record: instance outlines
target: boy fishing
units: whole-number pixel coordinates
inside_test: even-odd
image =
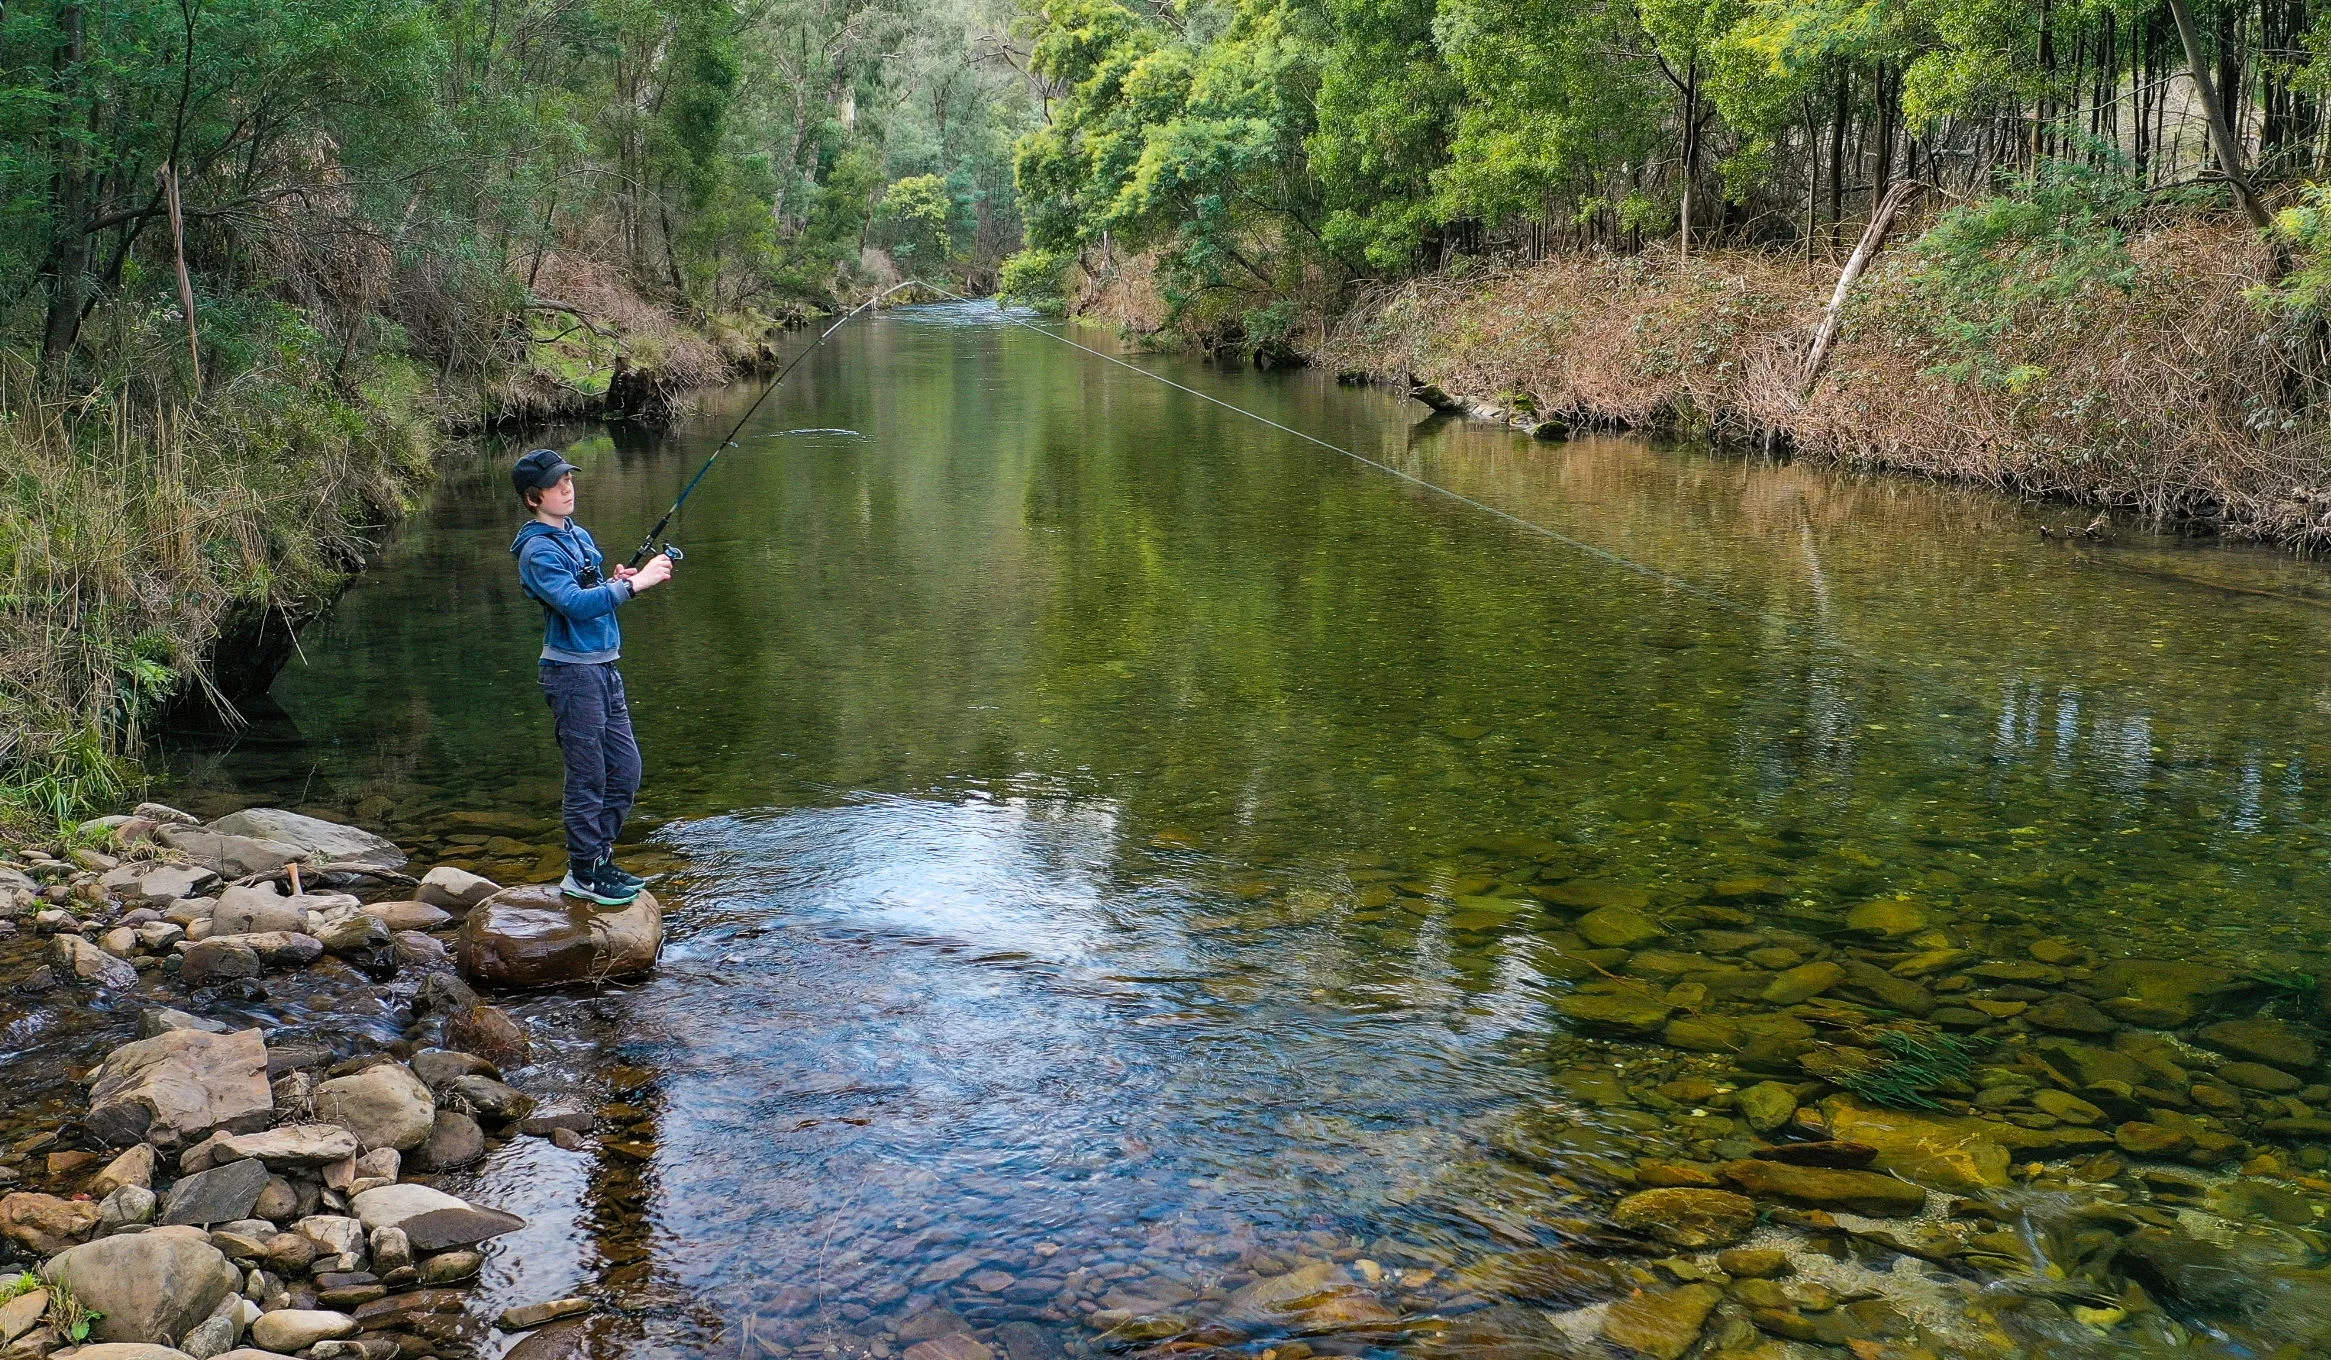
[[[571,519],[576,507],[575,466],[550,449],[535,449],[518,459],[512,471],[513,488],[532,516],[511,544],[525,591],[544,607],[546,637],[539,664],[539,681],[552,713],[565,767],[563,810],[570,864],[560,887],[564,894],[613,907],[635,899],[647,881],[614,866],[611,852],[640,785],[641,762],[617,661],[621,645],[615,612],[623,603],[671,578],[672,558],[660,552],[639,569],[618,565],[610,575],[590,533]]]

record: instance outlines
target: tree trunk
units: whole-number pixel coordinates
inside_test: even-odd
[[[1838,74],[1831,130],[1830,154],[1831,168],[1830,193],[1830,246],[1833,253],[1842,242],[1842,221],[1846,176],[1846,154],[1847,126],[1850,115],[1850,73],[1842,68]]]
[[[1800,378],[1800,393],[1809,393],[1818,378],[1841,323],[1843,308],[1853,288],[1882,244],[1901,205],[1923,186],[1915,181],[1903,180],[1891,185],[1880,199],[1860,240],[1840,275],[1827,308],[1817,329]]]
[[[1699,125],[1697,106],[1698,71],[1695,53],[1687,65],[1684,87],[1684,129],[1682,163],[1682,187],[1679,218],[1679,261],[1689,261]]]
[[[49,252],[50,284],[43,333],[42,370],[51,386],[63,383],[84,312],[91,239],[88,229],[88,140],[85,129],[75,125],[85,51],[84,12],[80,3],[67,3],[58,10],[54,68],[61,112],[58,118],[55,237]]]
[[[2268,230],[2273,222],[2244,176],[2242,152],[2212,79],[2187,0],[2167,0],[2186,54],[2189,74],[2194,83],[2205,112],[2212,147],[2222,173],[2226,176],[2245,215],[2260,230]]]

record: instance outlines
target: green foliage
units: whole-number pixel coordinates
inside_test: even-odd
[[[886,189],[874,217],[884,228],[891,251],[903,268],[913,271],[929,268],[943,269],[951,251],[950,224],[955,206],[946,181],[933,173],[898,179]]]
[[[1839,1050],[1868,1055],[1860,1063],[1838,1063],[1824,1069],[1824,1078],[1875,1104],[1899,1108],[1945,1109],[1933,1096],[1938,1090],[1971,1074],[1983,1048],[1979,1043],[1927,1027],[1889,1026],[1873,1031],[1878,1050]]]
[[[1051,251],[1032,249],[1019,252],[1005,261],[1001,270],[999,293],[1006,298],[1026,303],[1044,311],[1056,314],[1064,309],[1066,300],[1066,273],[1074,261],[1073,252]]]
[[[2020,391],[2045,378],[2044,370],[2001,359],[2001,345],[2020,319],[2035,308],[2059,308],[2092,287],[2131,291],[2140,274],[2127,249],[2123,220],[2143,205],[2144,194],[2122,174],[2076,163],[2055,162],[2015,192],[1949,210],[1917,244],[1904,295],[1921,310],[1919,320],[1936,338],[1938,370],[1960,380],[1985,382]]]

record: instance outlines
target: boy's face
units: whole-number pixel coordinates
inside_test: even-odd
[[[538,513],[557,518],[569,517],[574,513],[577,497],[573,473],[566,473],[542,492],[538,507]]]

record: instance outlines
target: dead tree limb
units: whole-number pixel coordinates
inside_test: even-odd
[[[1880,200],[1857,245],[1845,265],[1815,334],[1800,377],[1799,392],[1809,394],[1821,371],[1841,325],[1845,305],[1853,289],[1882,244],[1900,207],[1925,186],[1921,181],[1901,180],[1890,185]]]

